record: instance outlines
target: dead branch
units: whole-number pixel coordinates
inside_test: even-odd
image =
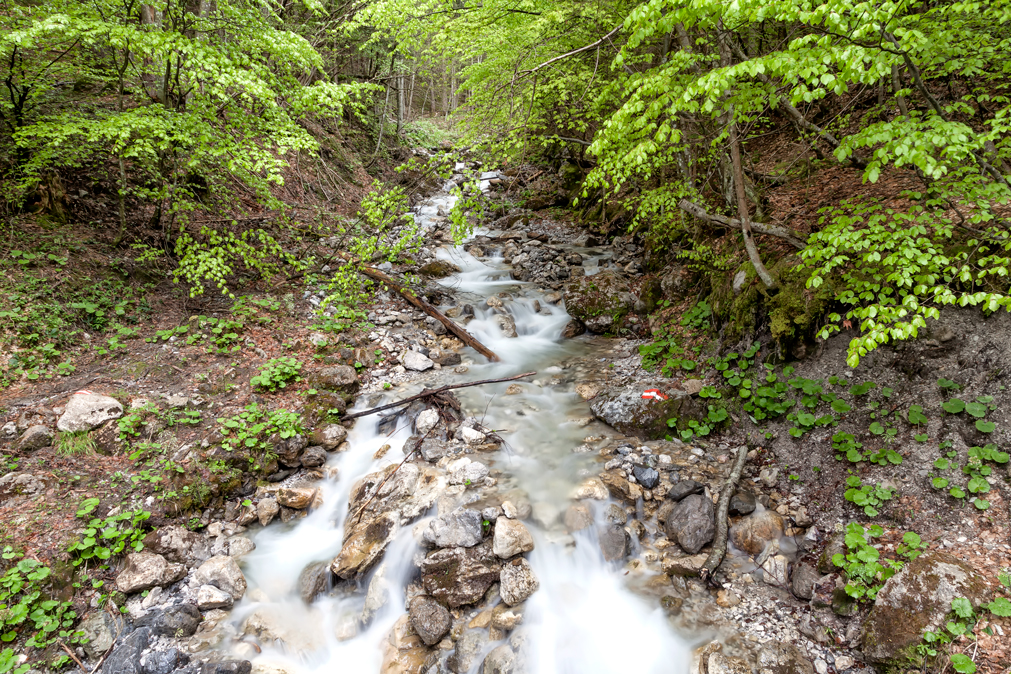
[[[740,220],[729,218],[721,215],[708,213],[704,207],[686,199],[682,199],[679,203],[680,209],[708,223],[732,229],[741,230],[741,224]],[[797,248],[802,250],[806,247],[806,243],[795,236],[796,232],[779,226],[756,222],[751,222],[751,229],[756,233],[769,235],[784,239]]]
[[[60,645],[63,649],[73,660],[78,666],[84,674],[89,674],[89,670],[85,667],[76,654],[63,643],[61,641]]]
[[[522,71],[519,74],[520,77],[537,72],[540,69],[560,60],[595,48],[602,44],[615,34],[622,28],[623,24],[620,24],[606,35],[597,41],[582,47],[550,59],[528,70]]]
[[[729,504],[742,474],[748,451],[747,446],[743,445],[737,449],[737,456],[731,473],[721,492],[717,507],[716,520],[717,531],[711,551],[699,573],[700,577],[704,583],[711,578],[722,561],[726,554],[728,534],[728,518]]]
[[[461,326],[441,313],[433,306],[421,298],[415,295],[387,275],[375,268],[365,266],[360,269],[365,275],[382,282],[396,291],[410,303],[441,322],[448,330],[462,341],[492,362],[497,362],[501,359],[493,352],[482,344]]]
[[[418,394],[396,402],[367,410],[346,415],[342,418],[346,420],[357,418],[369,415],[397,407],[402,406],[414,401],[425,397],[434,396],[452,390],[493,383],[502,383],[511,381],[538,374],[535,372],[527,372],[527,373],[505,378],[483,380],[459,384],[448,385],[437,389],[426,389]]]

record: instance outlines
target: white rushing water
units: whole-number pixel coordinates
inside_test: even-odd
[[[523,626],[528,636],[526,664],[530,674],[684,674],[689,670],[691,648],[673,631],[655,599],[651,602],[630,591],[624,567],[605,562],[592,528],[569,536],[560,521],[575,486],[592,473],[594,453],[574,453],[586,434],[587,404],[576,394],[561,365],[589,349],[585,343],[559,337],[569,318],[562,306],[545,303],[542,289],[512,280],[504,260],[481,261],[457,248],[440,250],[439,256],[453,261],[462,271],[444,282],[476,311],[467,329],[503,359],[498,363],[483,363],[484,359],[470,352],[475,362],[466,374],[432,373],[432,377],[458,382],[538,372],[519,394],[507,395],[505,382],[457,391],[466,413],[498,432],[507,444],[491,458],[507,483],[525,491],[534,507],[533,521],[527,522],[537,543],[529,558],[541,587],[527,602]],[[233,609],[232,621],[237,627],[254,613],[267,617],[285,636],[286,645],[261,644],[263,653],[240,653],[265,666],[275,665],[289,672],[328,672],[366,674],[380,671],[383,645],[397,619],[405,613],[404,588],[417,571],[411,559],[417,552],[411,525],[402,527],[382,560],[354,594],[320,597],[310,606],[299,597],[299,575],[308,564],[331,561],[341,549],[349,493],[356,479],[404,458],[403,445],[411,430],[402,427],[390,437],[378,432],[379,416],[360,418],[349,434],[350,451],[331,456],[328,468],[339,474],[321,485],[325,506],[293,524],[272,526],[255,533],[256,550],[242,561],[249,586],[246,598]],[[389,599],[366,627],[354,632],[373,574],[384,574]],[[511,297],[502,300],[515,322],[517,337],[506,337],[484,298],[506,291]],[[454,197],[441,193],[417,211],[418,222],[429,228],[440,207],[449,210]],[[390,391],[385,400],[401,399],[421,388],[419,382]],[[377,461],[372,455],[387,442],[393,446]],[[602,523],[605,503],[597,503],[594,516]],[[480,673],[480,657],[470,672]]]

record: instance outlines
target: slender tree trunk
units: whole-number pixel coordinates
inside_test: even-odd
[[[898,95],[900,89],[899,72],[898,64],[893,64],[891,68],[891,72],[892,88],[893,92],[896,96],[901,115],[908,118],[909,112],[904,96]]]

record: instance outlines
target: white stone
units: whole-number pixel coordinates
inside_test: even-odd
[[[468,445],[472,446],[482,444],[486,441],[486,434],[471,428],[462,427],[460,430],[461,439]]]
[[[493,551],[496,556],[505,559],[530,551],[534,549],[534,539],[524,524],[518,520],[503,517],[496,520],[493,542]]]
[[[482,480],[488,475],[489,469],[483,464],[472,460],[466,457],[462,457],[449,463],[446,468],[449,475],[449,483],[453,484],[469,486]]]
[[[500,591],[502,599],[508,606],[513,606],[526,600],[539,588],[539,582],[526,559],[520,557],[515,562],[505,565],[502,569],[500,575]]]
[[[212,585],[229,594],[235,600],[241,599],[245,593],[247,585],[245,578],[234,559],[228,556],[219,555],[211,558],[198,567],[194,574],[195,581],[201,585]]]
[[[438,410],[434,409],[427,409],[418,414],[415,424],[417,434],[421,436],[425,436],[437,426],[440,420]]]
[[[217,609],[230,609],[234,602],[233,597],[228,593],[212,585],[201,585],[197,593],[197,606],[202,611]]]
[[[416,351],[406,351],[401,359],[403,365],[406,369],[420,372],[430,369],[434,366],[434,362],[426,356]]]
[[[841,672],[853,668],[855,664],[855,660],[851,657],[842,655],[835,656],[834,664],[837,672]]]
[[[110,397],[81,391],[72,395],[66,406],[63,414],[58,421],[57,428],[63,432],[75,432],[90,431],[108,420],[120,418],[123,414],[123,407],[118,401]]]

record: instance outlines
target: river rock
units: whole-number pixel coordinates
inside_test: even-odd
[[[261,606],[253,611],[246,619],[242,626],[241,634],[254,637],[263,645],[271,645],[275,642],[280,642],[290,652],[310,652],[320,647],[323,641],[323,635],[321,630],[322,616],[317,614],[310,614],[310,620],[298,621],[288,620],[284,613],[271,606]]]
[[[642,488],[638,485],[630,482],[615,471],[607,471],[600,474],[600,480],[606,487],[609,493],[613,498],[618,499],[630,504],[636,504],[642,496]]]
[[[123,408],[121,403],[113,398],[88,392],[78,392],[71,396],[65,407],[65,411],[56,423],[59,431],[71,433],[89,431],[112,419],[119,419],[123,414]]]
[[[505,314],[496,314],[491,318],[501,332],[503,337],[510,338],[516,338],[517,334],[515,322],[511,315]]]
[[[15,444],[13,450],[21,452],[31,452],[51,445],[54,435],[53,431],[47,426],[37,424],[29,427],[21,436]]]
[[[196,631],[202,619],[200,611],[196,605],[190,604],[179,604],[160,609],[153,609],[135,622],[135,627],[146,627],[150,629],[152,636],[169,636],[175,638],[192,636]]]
[[[144,654],[141,660],[141,667],[143,674],[170,674],[178,670],[182,671],[185,666],[190,662],[190,656],[176,648],[170,648],[165,651],[150,651]]]
[[[90,658],[98,658],[104,655],[113,645],[119,635],[125,631],[125,624],[122,615],[114,615],[108,611],[99,609],[89,612],[81,622],[77,629],[84,635],[83,647]]]
[[[278,505],[298,510],[302,510],[306,509],[311,505],[316,494],[317,490],[313,488],[303,487],[290,487],[279,489],[276,494],[276,498]]]
[[[578,337],[586,332],[586,327],[580,319],[574,318],[567,323],[566,323],[564,328],[562,328],[562,339],[571,339],[574,337]]]
[[[658,471],[650,467],[635,466],[633,469],[633,474],[638,484],[647,489],[653,489],[659,482],[660,476]]]
[[[602,480],[596,477],[588,478],[574,489],[572,496],[573,499],[578,500],[588,499],[593,500],[606,500],[609,496],[609,492]]]
[[[361,625],[368,625],[379,611],[388,603],[390,595],[390,584],[386,577],[387,567],[383,562],[373,574],[368,586],[360,619]]]
[[[302,455],[300,460],[303,467],[311,468],[323,466],[327,462],[327,457],[325,448],[319,445],[315,445],[307,448]]]
[[[160,555],[148,552],[138,552],[127,555],[123,569],[116,578],[117,587],[122,593],[129,594],[166,585],[179,581],[186,575],[186,568],[181,564],[172,564]]]
[[[203,585],[198,589],[197,596],[197,606],[202,611],[217,609],[230,609],[234,602],[232,596],[228,593],[212,585]]]
[[[737,492],[731,498],[729,505],[729,513],[735,515],[747,515],[752,513],[756,509],[757,503],[755,496],[749,492]]]
[[[322,561],[317,561],[306,566],[299,575],[298,584],[300,597],[307,603],[312,603],[316,597],[329,589],[330,583],[330,574],[329,563]]]
[[[455,547],[473,547],[481,542],[483,533],[483,521],[480,512],[468,509],[462,509],[433,519],[425,530],[423,537],[426,543],[440,548]]]
[[[989,600],[989,590],[976,570],[969,564],[948,553],[937,551],[924,553],[904,566],[900,572],[888,580],[879,592],[873,607],[864,624],[861,638],[864,656],[872,662],[884,665],[912,664],[918,667],[922,657],[915,652],[925,630],[942,632],[953,600],[960,597],[966,597],[975,608]]]
[[[612,503],[605,510],[605,518],[609,523],[624,526],[628,520],[628,516],[624,509],[616,504]]]
[[[497,520],[494,528],[493,551],[499,557],[505,559],[534,550],[534,540],[526,526],[518,520],[502,517]]]
[[[277,505],[277,500],[273,496],[269,496],[260,500],[256,505],[256,516],[262,526],[266,526],[271,523],[281,510],[281,506]]]
[[[477,546],[470,548],[459,547],[439,549],[428,554],[421,564],[422,583],[427,593],[452,608],[473,603],[481,599],[492,584],[498,581],[502,567],[501,560],[493,553],[491,541],[486,540]]]
[[[483,433],[475,429],[467,427],[461,427],[458,432],[459,438],[465,442],[469,446],[474,446],[484,444],[487,440],[487,436]]]
[[[487,631],[482,629],[473,629],[465,632],[456,642],[454,651],[447,660],[447,667],[455,674],[467,674],[478,663],[488,641]]]
[[[384,513],[371,520],[356,526],[352,533],[345,541],[341,551],[331,564],[331,571],[340,578],[347,579],[358,578],[370,569],[378,560],[398,531],[398,517],[392,513]]]
[[[501,603],[492,610],[491,623],[492,626],[506,631],[511,631],[523,621],[524,613],[524,607],[522,604],[511,607]]]
[[[309,382],[314,388],[350,394],[357,392],[359,385],[358,375],[353,367],[346,365],[337,365],[324,368],[309,376]]]
[[[408,349],[401,357],[401,362],[405,369],[421,372],[428,370],[434,367],[434,362],[422,353]]]
[[[789,560],[785,555],[778,554],[769,556],[762,564],[761,568],[763,572],[763,579],[766,584],[778,587],[784,587],[788,585],[789,581],[788,571],[789,569]]]
[[[794,567],[791,579],[791,589],[794,595],[799,598],[805,600],[810,600],[813,595],[813,589],[815,584],[821,576],[814,566],[806,562],[798,562]]]
[[[154,530],[143,538],[144,551],[162,555],[169,562],[183,564],[190,567],[202,563],[212,556],[211,549],[211,544],[208,538],[177,525],[167,525]]]
[[[588,506],[582,503],[574,503],[567,509],[563,519],[566,529],[570,534],[590,527],[593,523],[593,518]]]
[[[247,660],[226,660],[222,661],[209,661],[202,664],[195,674],[251,674],[252,670],[252,663]]]
[[[516,667],[516,655],[508,644],[503,644],[491,650],[485,658],[482,664],[481,674],[513,674]]]
[[[326,451],[331,452],[337,450],[341,443],[345,441],[347,437],[347,431],[341,424],[327,424],[318,428],[311,434],[310,439],[314,445],[322,446]]]
[[[448,474],[448,480],[450,484],[471,486],[483,481],[488,474],[489,470],[487,466],[480,462],[472,460],[466,457],[462,457],[451,462],[445,467]]]
[[[814,666],[801,649],[791,643],[779,641],[769,641],[762,648],[757,657],[758,670],[764,674],[815,674]],[[844,668],[839,667],[839,660],[845,656],[836,654],[836,669],[841,672]]]
[[[699,494],[703,494],[705,490],[705,486],[694,480],[682,480],[672,485],[667,497],[676,502],[679,502],[690,495]]]
[[[419,413],[415,421],[415,428],[418,435],[423,437],[427,435],[439,424],[440,418],[438,410],[430,408]]]
[[[510,606],[521,603],[531,596],[539,587],[539,582],[527,560],[521,557],[502,567],[500,592],[503,602]]]
[[[673,418],[701,420],[701,407],[686,393],[652,382],[641,382],[629,386],[608,389],[589,402],[591,410],[601,420],[627,436],[634,436],[644,439],[663,439],[671,432],[666,420]],[[666,401],[641,397],[645,390],[659,388],[667,397]]]
[[[700,554],[685,556],[668,553],[665,553],[661,561],[663,572],[671,576],[684,577],[692,577],[697,576],[703,567],[708,556],[704,554]]]
[[[734,546],[753,557],[759,556],[771,542],[779,540],[784,531],[784,524],[781,516],[771,510],[763,510],[754,513],[738,522],[730,529],[730,538]]]
[[[151,635],[149,628],[140,628],[127,635],[106,659],[101,670],[103,674],[142,674],[141,665],[141,656],[148,647]]]
[[[245,578],[234,559],[230,556],[220,555],[210,558],[198,567],[194,574],[195,582],[201,585],[211,585],[216,587],[232,596],[233,600],[239,600],[244,596],[247,586]]]
[[[615,523],[608,523],[598,529],[599,544],[605,560],[608,561],[618,561],[623,559],[628,555],[631,542],[630,537],[623,526]]]
[[[414,598],[410,603],[409,616],[412,627],[425,644],[431,646],[437,644],[449,631],[452,625],[452,617],[447,609],[433,598],[422,595]]]
[[[681,547],[690,554],[695,554],[703,547],[712,541],[715,535],[715,514],[712,501],[702,495],[694,494],[684,498],[673,508],[666,521],[666,532],[669,539],[676,540]]]
[[[737,657],[727,656],[719,652],[715,652],[708,655],[707,666],[707,670],[708,674],[752,674],[752,670],[748,662],[742,658]]]

